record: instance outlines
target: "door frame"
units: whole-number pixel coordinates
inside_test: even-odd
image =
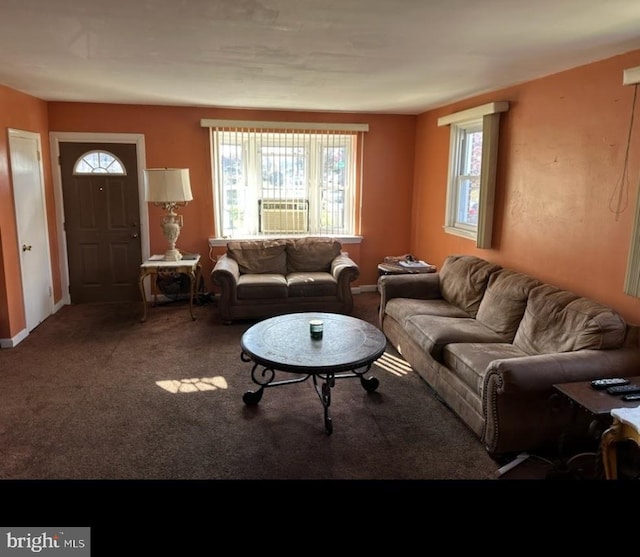
[[[59,239],[60,271],[63,299],[63,304],[70,304],[69,280],[69,266],[66,233],[63,226],[65,222],[61,170],[59,162],[60,153],[59,144],[63,142],[135,144],[136,148],[138,183],[138,194],[140,214],[140,235],[142,258],[141,263],[150,257],[149,218],[144,188],[144,170],[146,166],[145,140],[143,134],[78,132],[49,132],[50,144],[51,162],[56,208],[56,225]]]

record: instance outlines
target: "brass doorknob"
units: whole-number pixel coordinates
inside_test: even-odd
[[[23,253],[25,251],[31,251],[32,247],[33,246],[29,245],[23,244],[22,249]]]

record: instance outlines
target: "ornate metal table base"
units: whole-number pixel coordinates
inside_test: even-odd
[[[359,378],[362,386],[367,392],[374,392],[379,387],[379,380],[374,377],[365,377],[371,368],[372,362],[361,369],[355,369],[348,372],[338,373],[309,373],[294,379],[275,381],[275,369],[263,366],[256,362],[251,369],[251,378],[254,383],[259,386],[258,390],[245,392],[243,396],[243,402],[248,405],[257,405],[261,399],[265,388],[275,387],[304,382],[311,378],[324,410],[324,420],[325,430],[328,436],[333,432],[332,420],[329,414],[329,409],[331,402],[331,390],[335,385],[336,379],[353,378]],[[251,357],[242,351],[241,356],[242,361],[247,362],[252,361]]]
[[[243,402],[248,405],[256,405],[261,400],[264,389],[304,382],[311,378],[317,394],[323,406],[325,431],[329,435],[334,431],[329,411],[331,400],[331,391],[337,379],[358,378],[366,392],[375,391],[379,385],[378,379],[365,376],[375,361],[382,356],[386,348],[387,340],[383,333],[374,325],[350,316],[324,312],[307,312],[281,315],[260,321],[249,328],[243,335],[241,341],[241,359],[245,362],[252,362],[251,381],[260,388],[243,393]],[[311,324],[318,320],[323,321],[323,333],[321,338],[311,337]],[[276,381],[276,372],[294,374],[291,379]]]

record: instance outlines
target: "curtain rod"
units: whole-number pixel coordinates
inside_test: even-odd
[[[341,131],[350,132],[369,132],[369,124],[347,123],[316,123],[271,121],[220,120],[218,119],[201,119],[200,123],[202,127],[207,127],[211,128],[220,127],[225,127],[256,129],[257,128],[297,130]]]

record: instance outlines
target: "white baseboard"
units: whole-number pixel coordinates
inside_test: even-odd
[[[0,348],[12,348],[16,346],[23,340],[27,337],[29,333],[26,329],[21,330],[18,334],[10,338],[0,339]]]
[[[26,328],[25,328],[12,338],[4,339],[0,339],[0,348],[12,348],[16,346],[27,337],[29,333]],[[52,315],[61,309],[66,304],[63,298],[57,303],[53,307]]]
[[[377,290],[377,285],[362,285],[360,286],[356,286],[351,289],[353,294],[357,294],[365,292],[376,292]]]

